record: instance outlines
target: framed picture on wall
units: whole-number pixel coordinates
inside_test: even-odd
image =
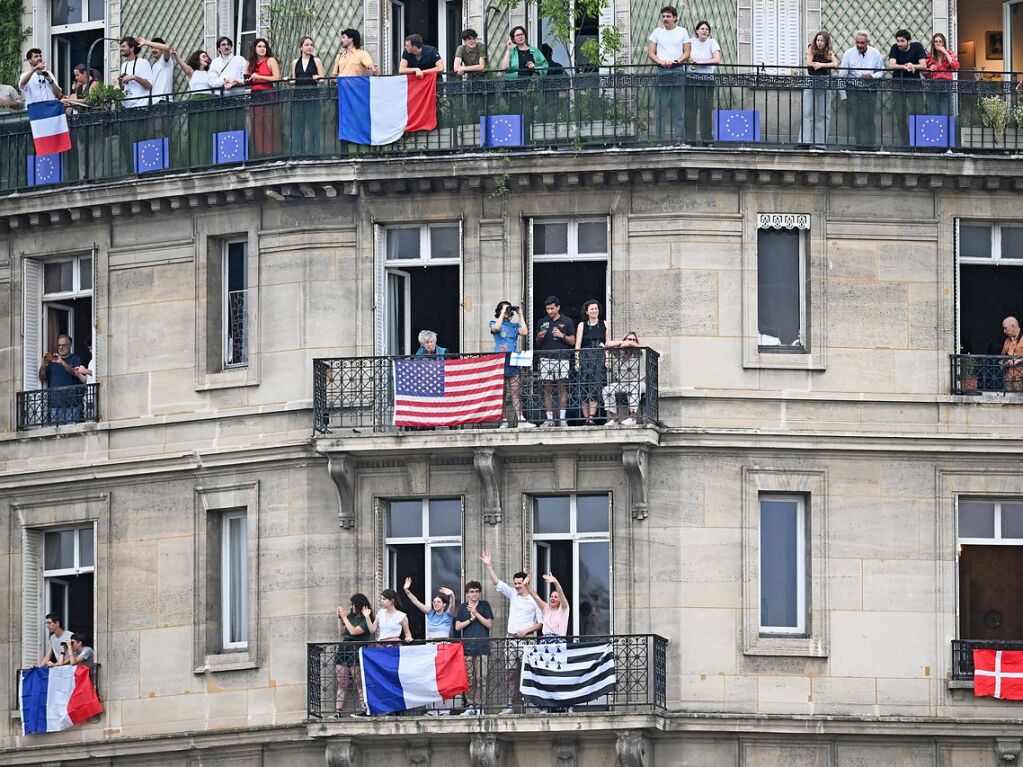
[[[997,31],[986,31],[986,58],[990,60],[1003,60],[1003,32],[999,30]]]

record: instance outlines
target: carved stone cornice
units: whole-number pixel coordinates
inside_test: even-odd
[[[648,462],[648,452],[646,447],[630,447],[623,448],[622,455],[622,462],[629,482],[632,518],[638,520],[645,520],[648,515],[648,491],[649,485]]]
[[[641,730],[623,730],[618,733],[616,744],[616,751],[619,767],[649,767],[653,763],[652,756],[652,744],[645,732]]]
[[[488,524],[495,525],[500,523],[502,518],[501,499],[501,462],[495,449],[489,448],[481,448],[474,451],[473,458],[473,464],[481,485],[483,520]]]
[[[355,513],[355,460],[351,455],[344,453],[328,453],[327,457],[328,461],[328,471],[337,491],[339,506],[338,520],[340,529],[354,529],[356,524]]]
[[[502,743],[495,735],[485,734],[477,734],[470,739],[470,764],[474,767],[501,767]]]

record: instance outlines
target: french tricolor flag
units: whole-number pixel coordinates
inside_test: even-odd
[[[28,104],[27,108],[36,154],[41,155],[53,154],[71,150],[71,141],[64,106],[58,100],[47,100]]]
[[[89,668],[81,664],[27,669],[23,670],[21,693],[23,734],[62,731],[104,712],[91,680]]]
[[[407,646],[401,645],[361,648],[361,667],[368,714],[388,713],[414,708],[449,699],[468,690],[469,685],[462,643],[456,642]]]
[[[368,145],[381,145],[396,142],[406,132],[434,130],[437,126],[437,73],[425,73],[422,79],[409,75],[382,77],[358,76],[338,78],[339,126],[339,140]]]

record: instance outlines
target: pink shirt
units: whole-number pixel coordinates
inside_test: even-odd
[[[570,611],[566,608],[552,609],[549,607],[543,611],[542,621],[543,625],[542,634],[545,636],[566,636]]]

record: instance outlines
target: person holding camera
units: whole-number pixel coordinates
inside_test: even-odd
[[[23,73],[19,81],[19,86],[25,97],[26,106],[30,104],[61,99],[64,94],[53,78],[52,74],[46,69],[41,50],[37,48],[31,48],[27,53],[28,70]]]
[[[94,650],[88,644],[88,635],[80,632],[71,635],[70,642],[61,643],[66,647],[63,657],[56,665],[83,665],[92,670],[95,666],[95,657]]]
[[[543,384],[543,398],[547,416],[544,427],[552,427],[556,425],[567,427],[568,380],[570,375],[571,358],[568,351],[575,348],[576,325],[572,319],[560,314],[560,299],[553,295],[547,297],[544,302],[546,314],[539,322],[539,331],[536,336],[536,342],[539,349],[553,353],[541,355],[539,362],[539,376]],[[554,404],[553,400],[555,387],[558,393],[558,420],[555,420]]]
[[[70,336],[63,334],[57,337],[57,351],[44,354],[38,373],[39,381],[49,389],[50,423],[56,425],[75,423],[79,421],[82,389],[78,388],[80,384],[76,371],[82,364],[81,358],[72,352],[72,340]]]
[[[527,336],[529,331],[524,322],[512,320],[520,315],[521,308],[506,301],[500,301],[495,310],[495,319],[490,321],[489,326],[494,339],[495,351],[506,353],[505,372],[505,383],[503,408],[505,416],[500,428],[508,428],[516,425],[520,428],[535,428],[535,424],[527,420],[522,409],[519,380],[520,374],[519,368],[511,365],[511,353],[518,351],[518,340]],[[511,408],[515,415],[515,422],[510,424],[508,404],[510,394]]]
[[[141,48],[137,38],[130,36],[124,36],[120,42],[120,52],[124,60],[121,64],[118,82],[125,94],[121,105],[127,108],[132,108],[149,106],[153,87],[154,75],[150,62],[138,56]]]

